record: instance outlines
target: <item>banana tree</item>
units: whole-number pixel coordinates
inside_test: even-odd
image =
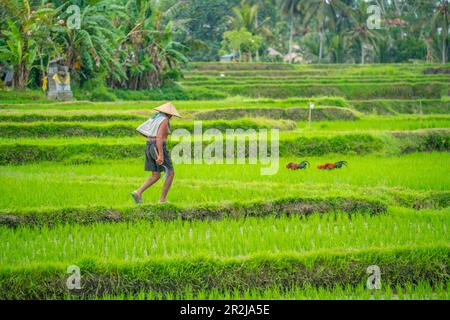
[[[29,76],[36,54],[36,45],[32,38],[33,31],[31,26],[33,17],[33,11],[28,1],[11,0],[9,1],[2,1],[2,9],[4,15],[6,12],[6,28],[1,31],[1,35],[6,45],[0,48],[0,60],[7,64],[12,66],[14,70],[13,83],[13,88],[22,89],[27,86]]]
[[[13,82],[12,83],[14,88],[18,89],[22,89],[27,86],[30,72],[36,56],[36,48],[35,44],[30,37],[26,37],[15,24],[15,23],[8,19],[7,21],[8,29],[2,30],[2,34],[5,38],[6,46],[0,47],[0,60],[9,65],[13,66],[14,70]]]
[[[126,75],[117,81],[111,81],[111,85],[115,87],[133,89],[133,90],[142,89],[160,88],[163,84],[166,75],[177,71],[178,65],[187,63],[187,59],[182,52],[186,49],[184,46],[174,40],[174,30],[182,27],[180,23],[171,19],[176,13],[183,3],[179,2],[168,9],[163,11],[160,5],[157,1],[150,1],[128,0],[125,5],[126,13],[122,17],[119,27],[122,31],[124,35],[120,42],[118,51],[121,56],[122,66]]]
[[[119,31],[113,24],[113,18],[116,13],[123,8],[110,1],[99,2],[94,5],[88,5],[80,7],[80,23],[77,27],[72,26],[68,23],[70,16],[66,13],[62,16],[66,18],[59,21],[59,36],[57,40],[64,49],[64,56],[66,65],[76,72],[79,72],[82,77],[105,69],[116,77],[124,76],[124,74],[115,55],[116,45],[121,36]],[[105,11],[105,4],[108,4],[108,11]],[[62,6],[67,10],[68,4]]]

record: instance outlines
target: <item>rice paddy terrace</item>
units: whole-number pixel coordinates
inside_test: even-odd
[[[145,101],[45,103],[41,101],[23,103],[0,99],[0,299],[45,299],[449,299],[450,223],[450,120],[449,75],[430,72],[443,66],[417,65],[343,66],[264,64],[227,64],[201,63],[193,65],[179,84],[187,96],[196,95],[204,100],[182,100],[174,102],[184,117],[173,121],[172,128],[195,133],[195,122],[201,121],[203,131],[214,128],[225,134],[227,129],[279,129],[279,169],[275,175],[260,175],[265,163],[250,163],[248,142],[245,146],[246,163],[175,164],[175,183],[169,195],[170,204],[157,205],[161,182],[146,192],[143,206],[134,205],[129,194],[143,182],[147,175],[143,170],[145,141],[134,131],[161,102]],[[381,273],[381,290],[370,290],[366,287],[369,266],[379,266]],[[81,289],[67,289],[68,266],[79,266],[81,273]],[[348,167],[332,171],[317,170],[316,165],[341,160],[348,161]],[[292,171],[285,169],[286,163],[304,161],[312,163],[308,170]],[[315,104],[311,126],[308,122],[310,101]],[[196,133],[190,142],[193,148],[201,136]],[[201,141],[200,146],[207,147],[211,141]],[[169,148],[178,143],[171,138]]]

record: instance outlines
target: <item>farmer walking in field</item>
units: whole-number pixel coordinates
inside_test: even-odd
[[[167,139],[170,132],[170,119],[174,116],[181,117],[172,103],[167,103],[154,109],[159,112],[152,116],[149,120],[136,129],[147,138],[145,157],[145,171],[152,171],[152,176],[138,189],[130,194],[138,205],[142,203],[142,196],[143,192],[153,185],[160,179],[162,171],[165,171],[165,180],[162,193],[160,198],[159,203],[166,203],[166,198],[174,177],[174,170],[170,155],[167,149]]]

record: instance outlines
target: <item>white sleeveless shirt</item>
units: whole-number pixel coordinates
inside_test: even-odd
[[[157,135],[158,130],[160,126],[164,120],[168,119],[167,115],[161,112],[158,112],[152,116],[144,123],[136,129],[136,130],[140,132],[148,137],[156,137]],[[170,131],[170,123],[169,125],[169,133]]]

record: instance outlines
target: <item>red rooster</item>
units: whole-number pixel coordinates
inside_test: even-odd
[[[288,169],[294,170],[300,170],[305,169],[310,166],[310,163],[308,161],[304,161],[298,164],[296,163],[290,163],[286,165],[287,170]]]

